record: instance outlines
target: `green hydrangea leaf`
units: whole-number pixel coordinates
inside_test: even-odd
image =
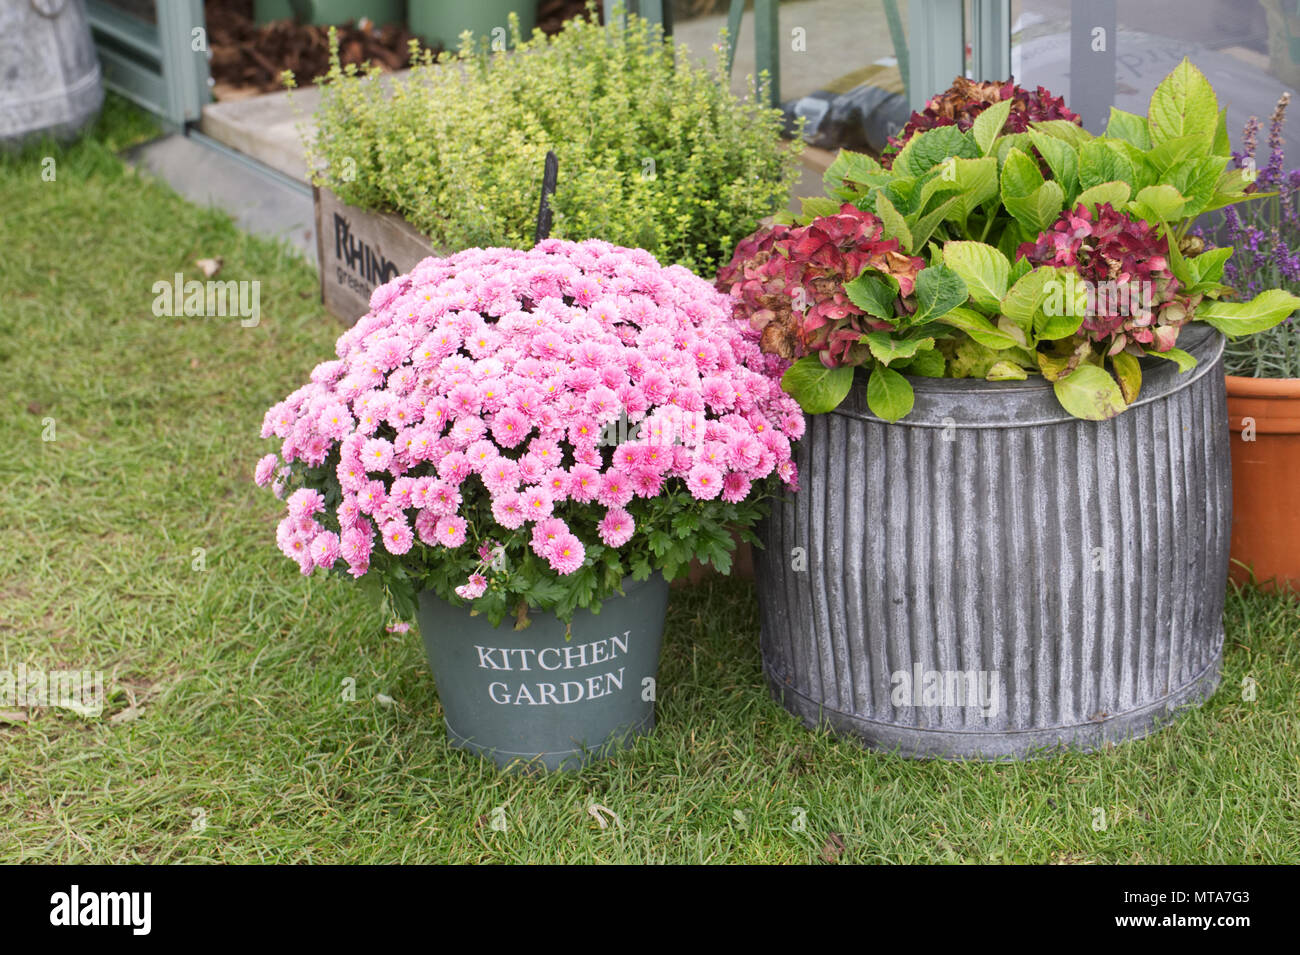
[[[797,401],[802,409],[811,414],[825,413],[837,407],[847,395],[852,386],[854,370],[850,365],[827,369],[816,355],[802,357],[787,369],[781,379],[781,387]]]

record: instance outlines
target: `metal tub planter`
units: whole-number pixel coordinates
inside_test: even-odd
[[[1210,327],[1187,328],[1179,342],[1199,363],[1182,375],[1172,363],[1144,359],[1142,396],[1122,414],[1105,421],[1080,420],[1064,411],[1043,379],[1015,382],[914,378],[915,406],[904,420],[890,424],[869,412],[861,384],[831,413],[812,416],[797,453],[801,488],[774,504],[757,562],[763,666],[774,694],[809,726],[823,723],[876,749],[913,757],[1025,758],[1064,748],[1085,750],[1153,732],[1180,708],[1207,699],[1219,681],[1231,516],[1231,476],[1222,359],[1223,337]]]

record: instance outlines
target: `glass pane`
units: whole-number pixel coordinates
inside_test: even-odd
[[[1082,115],[1092,132],[1101,132],[1111,105],[1145,115],[1150,95],[1157,84],[1185,55],[1212,81],[1221,105],[1228,107],[1228,126],[1234,145],[1239,146],[1242,127],[1252,114],[1266,121],[1282,92],[1300,83],[1300,4],[1293,0],[1128,0],[1012,0],[1012,69],[1021,85],[1044,85]],[[1113,94],[1104,75],[1096,72],[1100,63],[1113,62]],[[1288,125],[1286,141],[1300,145],[1300,122]],[[1085,60],[1080,69],[1071,68],[1072,35],[1076,56],[1082,48]],[[1110,45],[1095,58],[1089,55],[1097,43]],[[1114,24],[1108,22],[1108,9],[1114,11]]]

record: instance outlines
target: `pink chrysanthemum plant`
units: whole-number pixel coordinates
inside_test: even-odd
[[[642,579],[659,570],[672,580],[695,559],[728,570],[735,531],[749,541],[769,490],[797,482],[790,443],[801,436],[805,421],[797,404],[766,374],[768,359],[730,318],[730,302],[683,267],[662,268],[648,253],[603,243],[546,240],[530,251],[473,248],[444,259],[431,258],[373,293],[370,312],[338,340],[335,359],[316,366],[309,382],[267,411],[261,436],[281,439],[279,451],[258,461],[255,478],[287,500],[276,541],[307,575],[321,568],[382,586],[398,616],[411,618],[421,589],[485,614],[494,624],[510,613],[524,621],[530,608],[569,618],[579,606],[596,610],[628,577]]]

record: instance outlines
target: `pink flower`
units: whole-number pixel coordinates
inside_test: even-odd
[[[385,549],[390,553],[400,555],[407,553],[411,548],[413,541],[411,529],[404,519],[393,519],[384,524],[382,530],[382,537]]]
[[[585,551],[579,539],[571,534],[565,534],[552,543],[548,554],[550,566],[558,573],[562,575],[569,575],[581,567],[585,558]]]
[[[365,442],[361,452],[361,459],[367,471],[372,473],[386,471],[392,462],[394,450],[393,445],[388,440],[381,438],[373,438]]]
[[[487,581],[485,577],[480,574],[472,574],[466,583],[455,588],[455,593],[463,599],[471,600],[480,597],[486,592],[487,586]]]
[[[324,510],[324,497],[318,491],[308,488],[300,488],[292,493],[287,500],[288,511],[290,516],[299,520],[317,514]]]
[[[501,410],[495,417],[492,428],[493,437],[502,448],[514,448],[526,439],[532,428],[524,414],[517,410],[508,407]]]
[[[586,464],[578,463],[570,471],[569,478],[568,497],[580,502],[589,502],[595,499],[599,491],[601,484],[600,472],[593,466]]]
[[[691,469],[687,476],[687,485],[693,497],[700,500],[711,500],[719,496],[723,488],[722,477],[718,469],[704,462],[699,462]]]
[[[327,569],[331,568],[338,559],[340,554],[340,540],[337,534],[329,531],[324,531],[316,535],[311,544],[311,556],[316,565]]]
[[[726,474],[723,480],[723,490],[721,496],[723,500],[729,503],[737,503],[744,500],[749,494],[752,482],[743,474],[733,471]]]
[[[492,511],[494,520],[504,528],[512,530],[517,529],[523,525],[526,518],[523,499],[521,495],[515,492],[510,492],[492,499]]]
[[[427,545],[433,545],[438,543],[437,530],[437,522],[440,516],[430,509],[421,509],[417,514],[415,522],[415,531],[421,542]]]
[[[612,467],[603,476],[600,489],[597,494],[597,500],[607,507],[621,507],[627,504],[632,498],[634,493],[630,480],[626,474]]]
[[[534,527],[531,538],[531,544],[535,552],[540,556],[548,556],[550,547],[557,539],[570,534],[569,526],[562,520],[554,517],[539,520]]]
[[[264,487],[268,485],[274,477],[275,469],[279,460],[277,455],[273,454],[268,454],[263,457],[257,462],[254,479],[257,486]]]
[[[598,526],[599,535],[604,543],[611,547],[617,548],[626,543],[631,537],[635,529],[635,523],[630,513],[621,507],[609,508]]]
[[[452,515],[439,518],[435,530],[435,536],[439,543],[450,548],[456,548],[465,542],[467,526],[465,519]]]
[[[553,499],[549,491],[542,487],[525,487],[522,497],[523,510],[528,520],[537,520],[550,516],[553,508]]]

